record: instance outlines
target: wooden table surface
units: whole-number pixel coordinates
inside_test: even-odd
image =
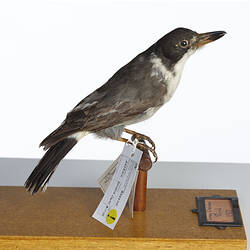
[[[97,248],[108,249],[154,249],[154,247],[176,249],[246,249],[246,239],[244,228],[228,228],[224,230],[219,230],[213,227],[199,227],[197,215],[191,212],[191,209],[196,208],[195,196],[206,196],[213,195],[236,196],[235,190],[207,190],[151,189],[147,190],[147,206],[145,212],[134,212],[134,219],[130,218],[127,206],[113,231],[91,217],[103,195],[100,189],[94,188],[63,188],[49,187],[46,192],[33,196],[26,192],[23,187],[0,187],[0,249],[34,249],[35,244],[37,249],[93,249]]]

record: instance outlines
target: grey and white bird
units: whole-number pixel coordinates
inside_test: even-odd
[[[78,143],[80,139],[90,133],[94,134],[101,138],[109,138],[125,142],[128,140],[122,137],[122,133],[126,132],[139,139],[147,140],[151,145],[143,144],[139,144],[139,147],[148,149],[157,157],[153,141],[148,137],[125,128],[126,126],[143,121],[153,116],[158,109],[171,99],[179,83],[185,62],[197,49],[205,44],[216,40],[225,35],[227,33],[223,31],[208,32],[200,34],[189,29],[183,28],[177,28],[161,38],[145,51],[138,55],[114,74],[106,83],[86,97],[81,101],[67,114],[66,118],[59,127],[45,138],[40,144],[46,152],[33,171],[25,183],[25,188],[33,194],[45,187],[60,162],[71,149]]]

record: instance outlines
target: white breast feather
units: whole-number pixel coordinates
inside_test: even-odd
[[[168,70],[164,64],[162,62],[161,58],[157,57],[154,53],[152,56],[151,60],[152,66],[151,77],[155,77],[162,83],[167,85],[168,89],[166,96],[164,98],[164,102],[166,102],[170,100],[170,99],[173,95],[179,83],[180,79],[183,69],[185,63],[189,56],[195,52],[191,50],[191,51],[188,52],[177,62],[172,71]]]

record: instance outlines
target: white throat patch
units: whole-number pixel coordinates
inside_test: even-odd
[[[166,66],[163,63],[161,59],[153,53],[152,52],[152,57],[150,61],[152,65],[151,77],[156,77],[158,81],[162,82],[163,84],[167,85],[168,90],[164,100],[166,103],[172,97],[179,83],[182,72],[186,61],[189,57],[191,55],[196,51],[192,50],[188,52],[177,62],[172,71],[168,70]]]

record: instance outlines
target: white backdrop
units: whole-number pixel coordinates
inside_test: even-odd
[[[250,44],[249,22],[250,4],[246,2],[207,2],[127,1],[82,1],[78,0],[18,1],[0,1],[0,82],[1,86],[0,97],[1,121],[0,157],[39,157],[44,153],[37,147],[41,140],[61,123],[65,116],[79,101],[106,81],[122,66],[165,34],[176,27],[186,27],[201,32],[224,30],[228,33],[225,37],[206,46],[190,58],[185,67],[179,88],[172,100],[168,103],[152,118],[145,122],[130,126],[130,128],[150,136],[156,143],[159,160],[172,161],[241,162],[250,162],[250,118],[249,114],[250,104],[249,58]],[[123,143],[97,139],[88,135],[68,154],[67,158],[90,159],[115,159],[122,149]]]

